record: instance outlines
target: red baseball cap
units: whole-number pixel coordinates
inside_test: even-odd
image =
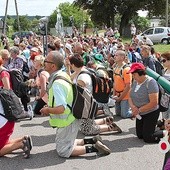
[[[126,73],[132,73],[136,71],[137,70],[145,70],[146,69],[144,65],[141,63],[133,63],[130,68],[130,70]]]

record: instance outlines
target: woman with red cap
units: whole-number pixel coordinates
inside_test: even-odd
[[[152,78],[146,75],[146,70],[145,66],[141,63],[133,63],[128,73],[132,74],[134,80],[132,85],[131,88],[129,100],[129,104],[132,110],[132,115],[137,118],[136,121],[136,133],[139,139],[143,139],[145,142],[150,143],[154,143],[159,142],[160,138],[164,137],[163,136],[163,131],[159,130],[160,131],[155,132],[155,129],[160,112],[159,110],[158,99],[159,90],[157,82]]]

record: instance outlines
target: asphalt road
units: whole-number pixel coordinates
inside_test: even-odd
[[[161,170],[163,164],[164,154],[160,153],[158,148],[158,144],[147,144],[137,138],[135,134],[135,120],[115,118],[115,122],[123,129],[123,133],[119,134],[115,133],[109,134],[105,134],[101,135],[104,143],[110,148],[112,152],[110,155],[103,157],[99,157],[95,154],[90,154],[78,157],[66,159],[58,156],[55,150],[55,129],[51,128],[48,123],[48,117],[36,117],[32,120],[25,120],[16,123],[15,131],[11,138],[15,138],[27,134],[32,136],[34,146],[32,150],[30,159],[23,159],[22,155],[17,153],[11,154],[0,158],[0,170],[18,170],[35,169],[56,170],[54,169],[63,170],[126,170]],[[79,134],[78,137],[83,137],[83,135]]]

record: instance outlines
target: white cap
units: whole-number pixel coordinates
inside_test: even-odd
[[[39,49],[35,47],[33,47],[29,50],[36,52],[39,52]]]
[[[67,43],[65,44],[65,48],[67,48],[70,52],[71,54],[72,52],[72,48],[71,44]]]

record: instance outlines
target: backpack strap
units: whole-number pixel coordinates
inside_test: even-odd
[[[60,76],[56,76],[54,80],[53,79],[53,83],[55,80],[61,79],[72,85],[74,84],[65,78],[66,77]],[[55,99],[53,95],[52,104],[52,108],[54,105],[54,99]],[[67,105],[70,110],[72,109],[72,108],[68,103]]]
[[[89,71],[84,70],[80,72],[77,77],[78,79],[78,76],[85,73],[86,74],[90,75],[90,77],[92,73],[93,75],[93,73]]]
[[[39,78],[41,73],[41,72],[45,70],[42,68],[38,71],[38,73],[37,74]]]
[[[124,81],[123,73],[123,70],[127,67],[131,67],[127,64],[124,64],[121,68],[119,74],[118,73],[114,73],[114,75],[120,76]],[[115,70],[117,68],[116,66]]]

